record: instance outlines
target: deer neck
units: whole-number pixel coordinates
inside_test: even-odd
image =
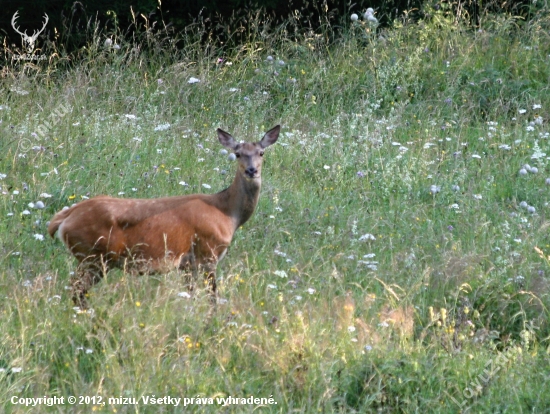
[[[246,222],[252,215],[258,203],[261,185],[261,178],[251,179],[246,178],[242,172],[238,170],[234,180],[230,187],[218,194],[220,203],[223,207],[222,210],[229,216],[233,218],[235,225],[235,230]]]

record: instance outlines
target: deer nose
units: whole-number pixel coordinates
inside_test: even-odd
[[[245,174],[249,176],[250,177],[254,177],[257,173],[258,171],[255,167],[251,166],[245,170]]]

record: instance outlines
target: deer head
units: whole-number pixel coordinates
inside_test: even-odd
[[[17,26],[16,28],[16,20],[18,16],[18,11],[16,11],[12,18],[12,26],[16,32],[22,36],[23,45],[29,55],[33,53],[34,49],[35,42],[38,37],[44,30],[49,20],[48,16],[45,12],[45,22],[40,30],[35,30],[30,37],[26,32],[21,32]]]

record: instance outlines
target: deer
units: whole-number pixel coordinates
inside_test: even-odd
[[[190,272],[194,275],[203,272],[211,300],[215,304],[217,299],[216,284],[216,271],[218,262],[224,257],[237,229],[249,220],[256,208],[259,198],[261,186],[261,172],[264,150],[277,141],[280,131],[280,124],[265,133],[259,142],[238,142],[227,132],[217,128],[218,141],[234,153],[238,164],[234,180],[229,187],[215,194],[196,194],[147,199],[119,198],[102,195],[85,200],[65,208],[54,215],[48,226],[48,232],[53,239],[56,234],[78,261],[77,269],[71,279],[70,286],[73,303],[82,309],[87,309],[88,291],[105,276],[110,269],[119,268],[140,274],[153,273],[166,273],[171,270]]]
[[[48,16],[45,12],[45,20],[41,29],[33,31],[33,33],[30,37],[25,30],[25,32],[21,32],[17,26],[16,28],[16,21],[18,17],[18,11],[16,11],[13,16],[11,21],[13,29],[22,36],[23,43],[29,55],[34,51],[34,46],[36,41],[38,37],[44,30],[49,20]]]

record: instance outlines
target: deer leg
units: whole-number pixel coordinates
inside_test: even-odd
[[[184,280],[186,285],[190,291],[193,291],[194,281],[197,272],[196,269],[195,257],[192,251],[191,253],[186,254],[181,257],[180,262],[178,269],[184,272]]]
[[[186,254],[182,255],[179,264],[179,269],[186,271],[188,279],[190,277],[197,281],[197,275],[203,275],[205,278],[204,284],[205,283],[210,299],[213,304],[216,304],[216,277],[217,257],[213,256],[214,252],[210,248],[204,253],[204,246],[192,244],[190,251]]]
[[[104,261],[102,256],[100,260],[96,257],[92,257],[84,260],[80,263],[74,275],[71,279],[71,287],[72,299],[75,305],[80,307],[82,309],[87,309],[88,305],[86,297],[90,288],[101,280],[104,274],[109,270],[106,263]]]
[[[217,301],[216,302],[217,296],[216,273],[216,267],[217,263],[208,263],[204,265],[205,286],[206,284],[207,291],[210,297],[210,301],[215,305]]]

